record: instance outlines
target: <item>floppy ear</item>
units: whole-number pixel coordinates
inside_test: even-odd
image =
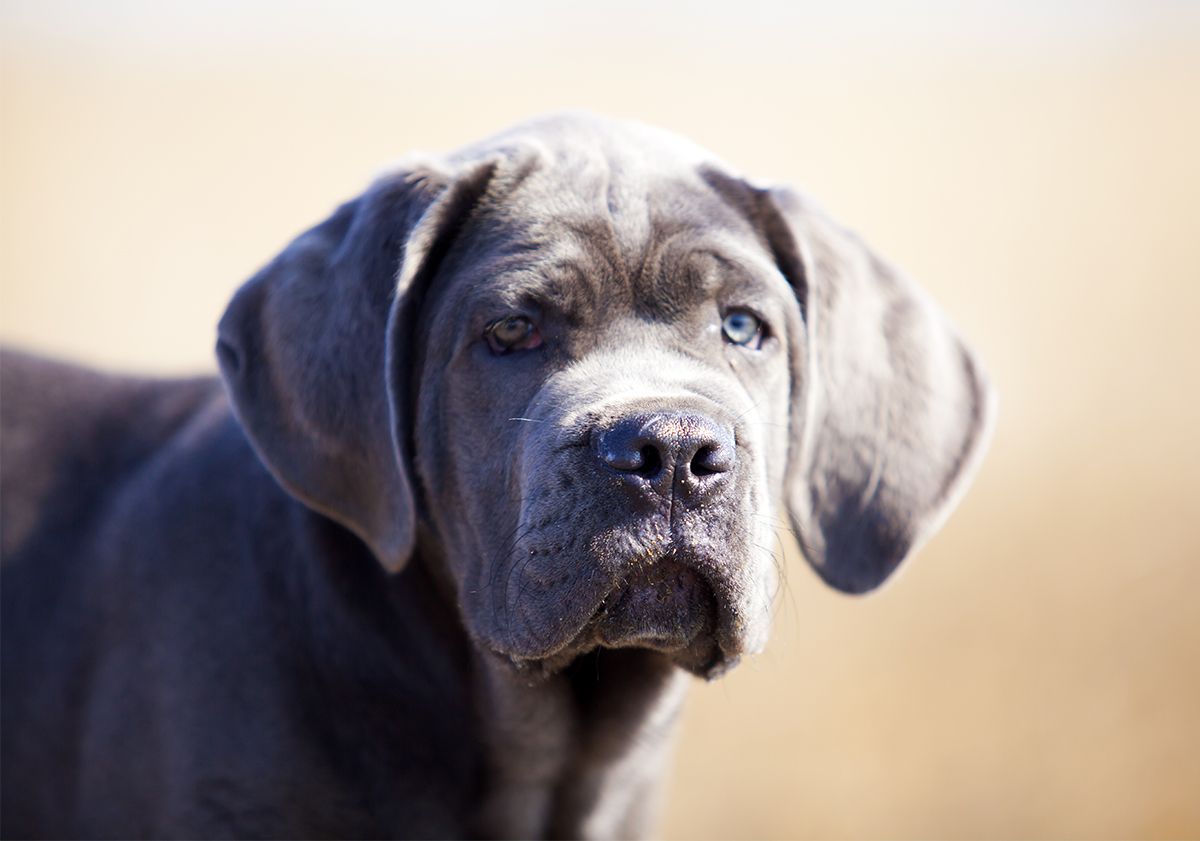
[[[878,587],[906,557],[936,531],[964,491],[986,447],[996,400],[978,361],[935,305],[911,282],[871,253],[862,242],[789,190],[762,191],[761,222],[778,264],[799,297],[804,324],[798,346],[791,348],[793,370],[792,443],[784,495],[804,555],[828,584],[848,593],[863,593]]]
[[[300,236],[236,293],[219,325],[217,350],[221,371],[236,414],[260,458],[284,488],[309,507],[342,524],[361,538],[389,571],[399,570],[414,549],[416,515],[408,449],[409,333],[422,291],[490,177],[495,162],[483,162],[454,177],[428,168],[406,170],[380,179],[358,198],[340,207],[330,218]]]

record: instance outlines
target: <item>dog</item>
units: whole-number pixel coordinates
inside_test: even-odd
[[[750,183],[706,151],[663,131],[578,113],[536,119],[445,157],[410,158],[293,242],[235,294],[218,327],[219,377],[170,381],[107,375],[10,351],[2,358],[3,835],[7,837],[639,837],[651,830],[674,723],[690,676],[715,678],[764,645],[780,576],[775,548],[786,530],[825,583],[854,595],[875,589],[937,529],[964,490],[985,449],[995,397],[979,362],[933,302],[798,192]]]

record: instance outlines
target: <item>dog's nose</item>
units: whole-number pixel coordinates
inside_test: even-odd
[[[651,488],[664,496],[674,494],[685,502],[694,501],[717,484],[736,465],[736,446],[731,429],[700,413],[677,411],[628,416],[599,431],[596,437],[597,452],[601,460],[625,479],[632,488]]]

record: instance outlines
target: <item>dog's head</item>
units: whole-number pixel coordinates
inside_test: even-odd
[[[794,192],[750,186],[701,149],[649,128],[571,115],[534,122],[441,160],[415,163],[387,176],[297,240],[238,293],[221,323],[217,354],[239,418],[263,460],[290,493],[358,534],[388,570],[400,570],[418,542],[451,572],[465,623],[479,643],[517,662],[552,669],[595,647],[643,647],[667,652],[681,667],[712,676],[764,643],[778,577],[778,531],[791,529],[806,557],[829,585],[854,594],[874,589],[941,523],[981,456],[992,402],[981,367],[934,306],[908,281]]]

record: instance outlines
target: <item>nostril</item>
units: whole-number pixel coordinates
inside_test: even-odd
[[[697,451],[690,464],[691,472],[697,476],[706,476],[720,471],[712,467],[709,462],[713,454],[713,447],[703,447]]]
[[[726,472],[732,469],[733,465],[730,451],[725,447],[717,444],[703,446],[698,449],[690,462],[689,467],[693,475],[700,477]]]
[[[636,470],[632,471],[645,478],[651,478],[658,474],[662,468],[662,459],[659,450],[651,444],[647,444],[641,448],[639,452],[641,464]]]
[[[619,472],[632,474],[644,478],[654,478],[663,468],[663,458],[658,448],[650,442],[638,447],[638,441],[625,442],[618,440],[609,442],[602,450],[603,461],[611,468]]]

